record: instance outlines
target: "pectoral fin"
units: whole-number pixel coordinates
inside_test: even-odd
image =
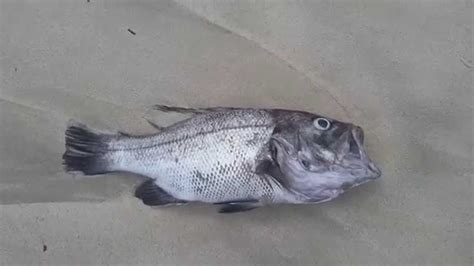
[[[263,205],[257,200],[253,199],[244,199],[240,200],[236,200],[214,203],[214,204],[223,206],[221,207],[220,207],[218,212],[221,213],[230,213],[248,211],[259,207]]]
[[[271,142],[269,147],[265,154],[259,156],[261,159],[257,160],[256,164],[255,173],[263,178],[270,178],[274,180],[279,185],[283,186],[287,183],[285,178],[278,164],[278,150],[273,142]]]
[[[240,212],[249,211],[256,208],[260,207],[260,205],[255,203],[239,203],[235,204],[226,204],[221,207],[218,212],[221,213],[233,213]]]
[[[258,203],[258,200],[250,199],[244,199],[242,200],[236,200],[220,202],[213,203],[216,205],[230,205],[243,204]]]

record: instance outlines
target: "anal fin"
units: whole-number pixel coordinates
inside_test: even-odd
[[[139,186],[137,188],[135,192],[135,197],[141,199],[145,205],[152,206],[159,206],[173,204],[181,204],[187,202],[182,200],[175,198],[169,194],[157,185],[156,184],[153,179],[151,179],[146,181]]]

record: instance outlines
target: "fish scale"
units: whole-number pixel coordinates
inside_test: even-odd
[[[307,112],[277,109],[204,108],[196,109],[178,107],[156,106],[157,110],[168,112],[192,113],[193,117],[165,128],[157,127],[161,132],[146,136],[131,136],[125,133],[109,134],[97,132],[79,123],[72,123],[65,132],[66,150],[63,156],[66,171],[79,171],[88,176],[118,171],[136,173],[150,178],[135,189],[135,196],[151,206],[183,203],[193,201],[225,204],[218,210],[225,213],[244,211],[269,204],[282,203],[304,204],[322,202],[333,199],[348,189],[379,178],[382,172],[369,158],[363,146],[364,134],[360,127]]]
[[[269,140],[274,126],[271,118],[267,112],[258,110],[254,111],[241,111],[237,110],[230,112],[220,112],[201,114],[167,128],[164,132],[157,135],[131,139],[124,137],[110,143],[110,149],[117,150],[112,156],[117,166],[117,170],[133,172],[153,178],[156,184],[175,197],[184,200],[192,201],[215,202],[246,199],[274,198],[274,191],[268,181],[254,173],[255,161],[258,153]]]

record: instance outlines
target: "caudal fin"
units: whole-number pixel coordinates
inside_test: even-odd
[[[95,132],[84,125],[73,121],[68,127],[65,133],[65,146],[66,150],[63,156],[63,163],[67,172],[74,172],[79,171],[86,175],[95,175],[109,172],[110,158],[107,158],[108,153],[108,144],[111,139],[111,135],[103,134]]]

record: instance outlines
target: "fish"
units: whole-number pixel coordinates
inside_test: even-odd
[[[87,175],[98,175],[116,172],[126,172],[148,177],[145,181],[136,188],[134,195],[147,206],[162,206],[186,204],[194,201],[218,205],[220,213],[235,213],[275,204],[312,204],[332,200],[351,188],[379,178],[382,172],[369,157],[364,147],[364,133],[361,127],[309,112],[289,109],[221,107],[191,108],[155,105],[154,109],[164,112],[177,112],[191,116],[166,127],[148,121],[158,132],[145,135],[134,135],[121,132],[111,133],[92,129],[77,121],[71,121],[65,132],[65,151],[63,155],[63,163],[66,172],[77,172]]]

